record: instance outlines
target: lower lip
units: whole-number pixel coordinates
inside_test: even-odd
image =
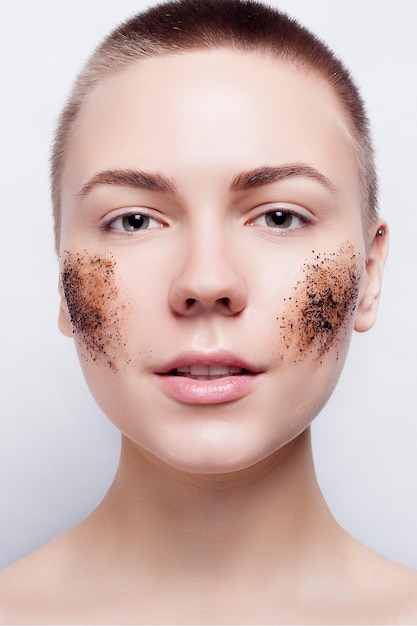
[[[193,379],[183,376],[159,375],[159,379],[162,386],[166,393],[171,397],[181,402],[189,404],[217,404],[235,401],[245,396],[252,390],[258,375],[238,375],[203,381]]]

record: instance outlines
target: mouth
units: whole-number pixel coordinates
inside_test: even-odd
[[[159,383],[164,391],[172,398],[185,404],[216,404],[230,402],[240,399],[249,394],[256,387],[259,376],[266,370],[253,367],[230,353],[219,351],[208,354],[189,352],[178,357],[156,372]]]
[[[179,376],[191,379],[192,380],[205,381],[209,381],[223,378],[233,376],[249,375],[252,373],[247,369],[231,365],[207,364],[199,364],[197,365],[186,365],[171,369],[167,374],[169,376]]]

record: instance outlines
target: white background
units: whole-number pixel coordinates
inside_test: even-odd
[[[90,397],[80,371],[71,340],[61,337],[56,327],[57,299],[57,266],[53,250],[48,179],[48,157],[55,120],[79,68],[101,38],[120,21],[147,6],[140,0],[0,0],[0,135],[1,211],[0,438],[0,567],[18,559],[87,515],[106,491],[117,465],[119,434],[101,414]],[[346,368],[334,395],[313,428],[318,475],[323,491],[338,521],[367,545],[396,560],[417,568],[417,365],[417,291],[416,268],[417,240],[416,172],[417,126],[417,36],[417,3],[413,0],[285,0],[271,2],[299,19],[324,39],[349,66],[367,101],[375,136],[381,185],[380,202],[382,213],[391,223],[392,240],[379,319],[375,329],[366,335],[355,335]]]

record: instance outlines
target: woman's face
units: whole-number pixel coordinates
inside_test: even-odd
[[[224,49],[148,59],[103,82],[84,105],[73,132],[63,183],[63,208],[60,256],[63,296],[59,324],[65,334],[73,333],[83,370],[92,392],[104,412],[131,441],[174,467],[196,472],[225,472],[248,467],[279,450],[307,427],[329,397],[339,375],[367,284],[357,165],[338,104],[328,85],[315,76],[268,58]]]

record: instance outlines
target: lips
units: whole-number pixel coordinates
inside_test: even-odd
[[[215,404],[235,401],[249,394],[263,370],[259,367],[250,365],[234,355],[222,352],[208,354],[194,353],[183,354],[169,363],[156,373],[160,385],[165,393],[172,398],[185,404]]]

